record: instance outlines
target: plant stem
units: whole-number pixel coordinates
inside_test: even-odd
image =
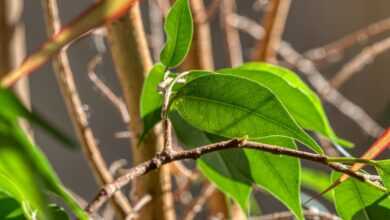
[[[131,139],[132,147],[132,155],[134,164],[139,164],[149,160],[155,156],[160,150],[160,139],[156,130],[152,132],[145,138],[143,143],[138,146],[138,138],[143,129],[142,122],[140,115],[140,107],[139,103],[143,84],[146,73],[151,69],[152,63],[148,48],[141,18],[140,10],[137,3],[130,11],[130,15],[122,18],[108,26],[108,35],[113,59],[114,63],[122,89],[130,116],[129,131],[133,134]],[[133,185],[135,200],[139,199],[146,195],[150,195],[152,199],[138,214],[139,219],[157,219],[168,220],[175,219],[175,212],[171,190],[170,178],[168,169],[164,168],[156,172],[151,173],[141,178]]]
[[[368,164],[374,166],[375,166],[377,165],[376,161],[367,159],[357,158],[339,157],[328,157],[328,162],[337,162],[347,164],[361,163]]]
[[[114,182],[103,187],[93,201],[87,206],[86,211],[89,213],[93,213],[99,209],[113,193],[120,189],[131,181],[150,172],[163,166],[164,165],[174,161],[189,159],[195,160],[206,154],[218,151],[230,149],[251,149],[271,153],[277,155],[284,155],[298,158],[325,165],[334,170],[348,175],[360,181],[365,182],[374,186],[385,193],[388,189],[374,183],[363,174],[351,170],[341,163],[329,162],[326,155],[312,153],[288,148],[255,142],[246,141],[241,139],[233,139],[230,140],[202,146],[189,150],[185,150],[178,152],[172,152],[168,154],[159,154],[150,160],[144,162],[129,170],[127,173],[120,177]]]

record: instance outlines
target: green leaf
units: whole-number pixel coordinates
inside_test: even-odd
[[[316,152],[322,153],[320,146],[307,134],[303,131],[289,114],[274,94],[267,88],[255,82],[239,77],[215,74],[198,78],[190,82],[180,89],[177,94],[173,99],[171,108],[178,111],[182,118],[195,127],[199,129],[210,133],[229,138],[238,138],[246,136],[250,139],[255,139],[273,136],[278,136],[292,138],[304,144],[312,149]]]
[[[169,12],[165,22],[164,29],[166,33],[167,37],[167,41],[160,55],[160,59],[163,64],[168,67],[174,67],[180,64],[183,60],[189,51],[192,40],[193,30],[193,24],[191,12],[188,0],[176,0]]]
[[[249,198],[252,191],[252,185],[256,184],[269,192],[277,198],[289,208],[290,208],[299,219],[302,219],[302,213],[300,205],[300,195],[299,191],[300,181],[300,165],[297,159],[284,156],[279,156],[268,153],[252,150],[247,150],[236,149],[232,150],[227,150],[204,155],[197,162],[199,170],[222,191],[235,200],[244,210],[248,212],[250,204]],[[177,136],[184,145],[191,148],[219,141],[221,140],[212,135],[207,135],[201,131],[193,127],[186,122],[175,112],[170,114],[170,118],[175,129]],[[287,138],[274,137],[261,139],[261,142],[294,148],[296,148],[293,142]]]
[[[281,155],[276,155],[255,150],[244,150],[250,165],[250,174],[251,174],[255,184],[264,189],[278,199],[291,210],[298,219],[303,219],[302,208],[301,210],[300,187],[300,177],[301,169],[299,159]],[[291,139],[278,137],[272,137],[259,140],[259,142],[296,149],[297,147]]]
[[[6,89],[0,88],[0,106],[7,106],[0,109],[0,113],[6,117],[15,119],[21,117],[37,125],[43,129],[49,134],[53,136],[56,140],[60,141],[65,146],[71,148],[69,149],[74,149],[79,147],[73,139],[69,137],[49,123],[49,122],[37,113],[35,112],[30,112],[20,101],[14,94],[14,93]]]
[[[316,192],[319,193],[323,192],[329,185],[331,185],[330,179],[330,175],[324,172],[319,170],[315,170],[308,168],[304,167],[306,168],[302,168],[301,182],[303,187],[307,188]],[[328,200],[332,200],[331,194],[329,192],[322,195]]]
[[[246,78],[257,82],[270,89],[281,101],[292,115],[302,127],[315,131],[327,137],[334,142],[346,146],[350,145],[347,141],[337,138],[332,128],[331,127],[320,100],[318,97],[296,74],[289,70],[275,65],[264,63],[248,63],[236,68],[224,69],[217,71],[224,74],[230,74]]]
[[[14,194],[14,197],[20,199],[27,198],[33,209],[40,210],[41,215],[49,213],[43,210],[47,208],[44,194],[46,190],[51,191],[63,199],[64,201],[79,219],[89,219],[83,210],[64,188],[44,154],[35,146],[31,142],[19,125],[18,118],[23,117],[23,113],[18,107],[18,105],[13,105],[14,102],[7,102],[8,99],[1,99],[3,105],[7,107],[0,109],[0,173],[3,177],[0,187],[3,191]],[[1,90],[0,96],[4,97],[3,95],[5,90]],[[26,200],[21,200],[23,205]],[[15,171],[18,170],[17,175]]]
[[[140,111],[141,117],[143,121],[144,126],[143,127],[143,133],[141,134],[140,141],[142,141],[145,136],[154,126],[156,124],[161,120],[161,108],[163,99],[162,95],[158,91],[158,86],[161,81],[163,81],[166,67],[160,63],[156,63],[150,71],[144,83],[141,96],[140,105]]]
[[[337,212],[343,220],[367,220],[390,219],[390,201],[387,194],[380,191],[372,186],[359,181],[353,178],[349,178],[349,179],[342,183],[334,189],[334,200]],[[336,181],[340,176],[340,174],[332,173],[332,182]]]
[[[19,202],[10,196],[0,192],[0,219],[5,220],[25,220],[26,218],[23,213],[23,211]]]
[[[377,171],[381,178],[386,188],[390,189],[390,160],[379,160],[381,161],[377,161],[377,165],[376,167]]]

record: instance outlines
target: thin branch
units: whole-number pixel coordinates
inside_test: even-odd
[[[235,14],[236,8],[236,4],[235,0],[222,0],[222,3],[220,4],[221,16],[221,23],[224,33],[225,37],[225,41],[227,52],[229,58],[229,62],[230,66],[237,66],[243,63],[243,55],[240,37],[238,31],[230,25],[229,24],[230,15]]]
[[[138,217],[138,212],[148,203],[152,200],[152,197],[150,195],[146,195],[137,202],[137,204],[135,204],[133,208],[133,212],[127,216],[126,220],[131,220]]]
[[[343,66],[341,70],[330,80],[331,85],[335,88],[339,88],[353,76],[360,71],[367,65],[371,63],[376,57],[390,49],[390,36],[384,39],[369,46],[365,48],[349,62]]]
[[[132,168],[124,175],[116,179],[116,181],[103,187],[92,202],[89,204],[85,210],[89,213],[94,213],[117,191],[136,178],[144,175],[163,166],[164,165],[174,161],[189,159],[195,160],[206,154],[218,151],[230,149],[251,149],[271,153],[277,155],[284,155],[298,158],[325,165],[336,171],[344,173],[358,180],[372,185],[383,191],[387,191],[384,187],[372,182],[371,180],[367,179],[365,175],[359,172],[350,171],[349,167],[339,163],[333,162],[329,162],[327,156],[288,148],[255,142],[248,141],[241,139],[234,139],[232,140],[224,141],[217,143],[201,146],[197,148],[189,150],[185,150],[177,152],[163,153],[157,155],[151,159]]]
[[[276,62],[276,56],[282,36],[287,18],[291,2],[291,0],[271,0],[268,4],[266,10],[263,20],[263,26],[265,30],[265,35],[262,39],[258,41],[254,52],[252,55],[252,60],[257,60],[269,62]]]
[[[320,47],[312,49],[304,53],[305,56],[317,64],[325,62],[325,61],[330,62],[334,57],[343,54],[344,50],[358,43],[366,42],[369,38],[390,30],[390,17],[385,19],[384,19],[374,23],[364,28],[350,34],[336,41]]]
[[[77,134],[82,144],[85,156],[89,163],[98,181],[103,185],[108,184],[114,181],[114,179],[110,173],[103,157],[97,145],[96,140],[89,125],[86,114],[83,109],[82,104],[75,83],[67,55],[65,50],[62,50],[55,59],[53,63],[60,88],[64,98],[71,118]],[[60,28],[60,24],[58,8],[56,0],[43,0],[42,3],[44,9],[47,26],[47,31],[49,35],[55,34]],[[113,198],[113,204],[120,212],[122,216],[126,216],[131,210],[129,203],[124,195],[118,191]]]
[[[187,210],[184,215],[183,220],[193,220],[196,216],[202,209],[202,208],[209,198],[216,190],[216,188],[211,184],[205,184],[203,187],[202,191],[201,191],[199,196],[195,199]]]
[[[96,65],[101,62],[102,58],[100,55],[98,55],[94,56],[88,64],[87,70],[88,68],[88,74],[89,78],[99,90],[113,105],[117,109],[121,116],[124,123],[128,124],[130,120],[128,111],[126,106],[123,100],[114,93],[97,75],[95,71]]]
[[[289,44],[283,41],[280,46],[278,53],[285,59],[288,64],[298,68],[303,73],[307,76],[308,80],[321,96],[325,100],[336,107],[343,114],[354,121],[359,126],[369,135],[373,137],[376,137],[382,133],[384,129],[374,120],[359,106],[349,100],[332,87],[328,81],[321,74],[312,61],[305,58],[299,53]],[[256,28],[259,33],[263,31],[263,27],[253,22],[248,22],[249,18],[245,18],[244,21],[231,22],[230,25],[236,25],[244,22],[249,26],[235,26],[235,28],[245,31],[252,30],[248,32],[254,37],[258,36],[252,34]],[[244,16],[235,16],[231,18],[242,20]]]

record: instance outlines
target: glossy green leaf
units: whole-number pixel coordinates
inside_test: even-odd
[[[178,65],[182,62],[189,50],[191,45],[193,32],[193,24],[191,12],[189,4],[189,0],[176,0],[169,12],[165,22],[164,29],[166,33],[167,37],[167,41],[160,55],[160,59],[163,64],[168,67],[174,67]]]
[[[380,191],[372,186],[359,181],[353,178],[349,178],[349,179],[342,183],[334,189],[334,202],[338,213],[343,220],[369,220],[390,219],[390,202],[389,195]],[[340,176],[340,174],[332,173],[332,182],[336,181]]]
[[[322,171],[308,168],[302,168],[301,181],[303,187],[311,190],[315,192],[320,193],[324,191],[329,185],[331,185],[330,179],[330,175]],[[332,197],[330,192],[328,192],[323,195],[325,199],[332,200]]]
[[[0,219],[5,220],[25,220],[26,218],[24,215],[23,211],[19,202],[13,198],[8,195],[4,193],[0,192]]]
[[[296,214],[299,219],[302,219],[302,213],[300,205],[300,195],[299,191],[300,179],[300,165],[297,159],[284,156],[278,156],[263,152],[252,150],[247,150],[235,149],[212,153],[203,156],[197,162],[199,170],[222,191],[235,200],[244,210],[248,211],[250,204],[249,198],[252,191],[252,185],[257,185],[266,190],[276,197]],[[181,118],[175,111],[170,116],[177,135],[184,145],[191,148],[219,141],[220,140],[212,135],[208,135],[190,125]],[[261,140],[262,142],[295,148],[291,140],[284,138],[274,137]]]
[[[350,144],[344,140],[337,138],[328,120],[319,98],[296,74],[289,70],[275,65],[264,63],[248,63],[236,68],[224,69],[217,72],[225,74],[231,74],[249,79],[257,82],[269,88],[281,101],[292,115],[302,127],[315,131],[327,137],[336,143],[349,146]]]
[[[317,152],[322,153],[322,150],[316,142],[307,134],[301,129],[275,95],[267,88],[253,81],[234,76],[215,74],[198,78],[190,82],[178,91],[172,102],[172,109],[177,110],[183,119],[193,126],[199,129],[210,133],[229,138],[238,138],[246,136],[250,139],[255,139],[273,136],[278,136],[292,138],[304,144]]]
[[[143,121],[143,132],[140,138],[141,142],[145,136],[154,126],[156,124],[161,120],[161,108],[163,99],[162,95],[158,91],[158,86],[161,81],[163,81],[166,68],[163,64],[157,62],[153,67],[148,74],[143,86],[141,97],[140,106],[140,111],[141,117]]]

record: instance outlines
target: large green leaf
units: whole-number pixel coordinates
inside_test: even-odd
[[[190,82],[180,89],[177,94],[173,99],[171,107],[179,112],[180,115],[191,125],[199,129],[210,133],[229,138],[246,137],[250,139],[255,139],[273,136],[278,136],[292,138],[304,144],[317,152],[322,153],[322,150],[316,142],[300,128],[274,94],[267,88],[253,81],[240,77],[215,74],[198,78]]]
[[[167,41],[160,55],[160,59],[163,64],[168,67],[174,67],[178,65],[182,62],[189,50],[191,44],[193,32],[193,24],[191,12],[188,0],[176,0],[169,12],[169,13],[166,19],[164,29],[166,33],[167,37]]]
[[[197,162],[198,167],[202,173],[222,191],[235,200],[244,210],[248,211],[249,207],[249,198],[252,191],[252,185],[257,185],[271,193],[289,208],[299,219],[303,219],[300,204],[300,195],[299,191],[300,179],[300,165],[297,159],[284,156],[278,156],[263,152],[252,150],[247,150],[235,149],[212,153],[203,156]],[[175,111],[170,116],[177,135],[184,145],[191,148],[218,141],[220,140],[212,135],[208,135],[186,123]],[[274,137],[272,138],[266,138],[260,141],[265,143],[274,144],[294,148],[296,148],[292,141],[286,138]]]
[[[302,127],[315,131],[327,137],[337,143],[345,145],[347,142],[337,138],[327,118],[319,98],[296,74],[289,70],[275,65],[264,63],[248,63],[236,68],[224,69],[217,71],[224,74],[231,74],[253,80],[269,88],[281,101],[292,115]]]
[[[388,194],[382,192],[372,186],[359,181],[353,178],[350,178],[344,182],[334,189],[334,200],[337,212],[343,220],[369,220],[390,219],[390,199],[388,198]],[[341,175],[333,172],[332,177],[333,182],[337,180]]]
[[[88,218],[83,210],[63,187],[50,164],[42,152],[35,146],[31,142],[19,125],[18,118],[25,116],[13,104],[13,102],[6,102],[10,99],[0,99],[1,105],[5,107],[0,110],[0,166],[1,174],[5,177],[1,179],[0,189],[9,193],[13,193],[15,198],[24,199],[20,202],[24,205],[27,202],[31,203],[31,207],[37,210],[43,210],[47,208],[44,194],[47,190],[51,191],[61,197],[64,201],[80,220]],[[4,90],[0,92],[0,97],[2,97]],[[42,211],[38,213],[49,213],[51,212]],[[18,170],[18,174],[15,176],[15,170]],[[43,220],[49,217],[42,217]]]
[[[161,120],[161,108],[163,99],[162,95],[158,91],[158,86],[161,81],[163,81],[164,77],[165,69],[166,69],[164,65],[160,63],[156,63],[153,67],[149,73],[144,83],[140,103],[140,111],[141,117],[143,121],[144,126],[143,127],[143,132],[140,138],[141,141],[150,129]]]

